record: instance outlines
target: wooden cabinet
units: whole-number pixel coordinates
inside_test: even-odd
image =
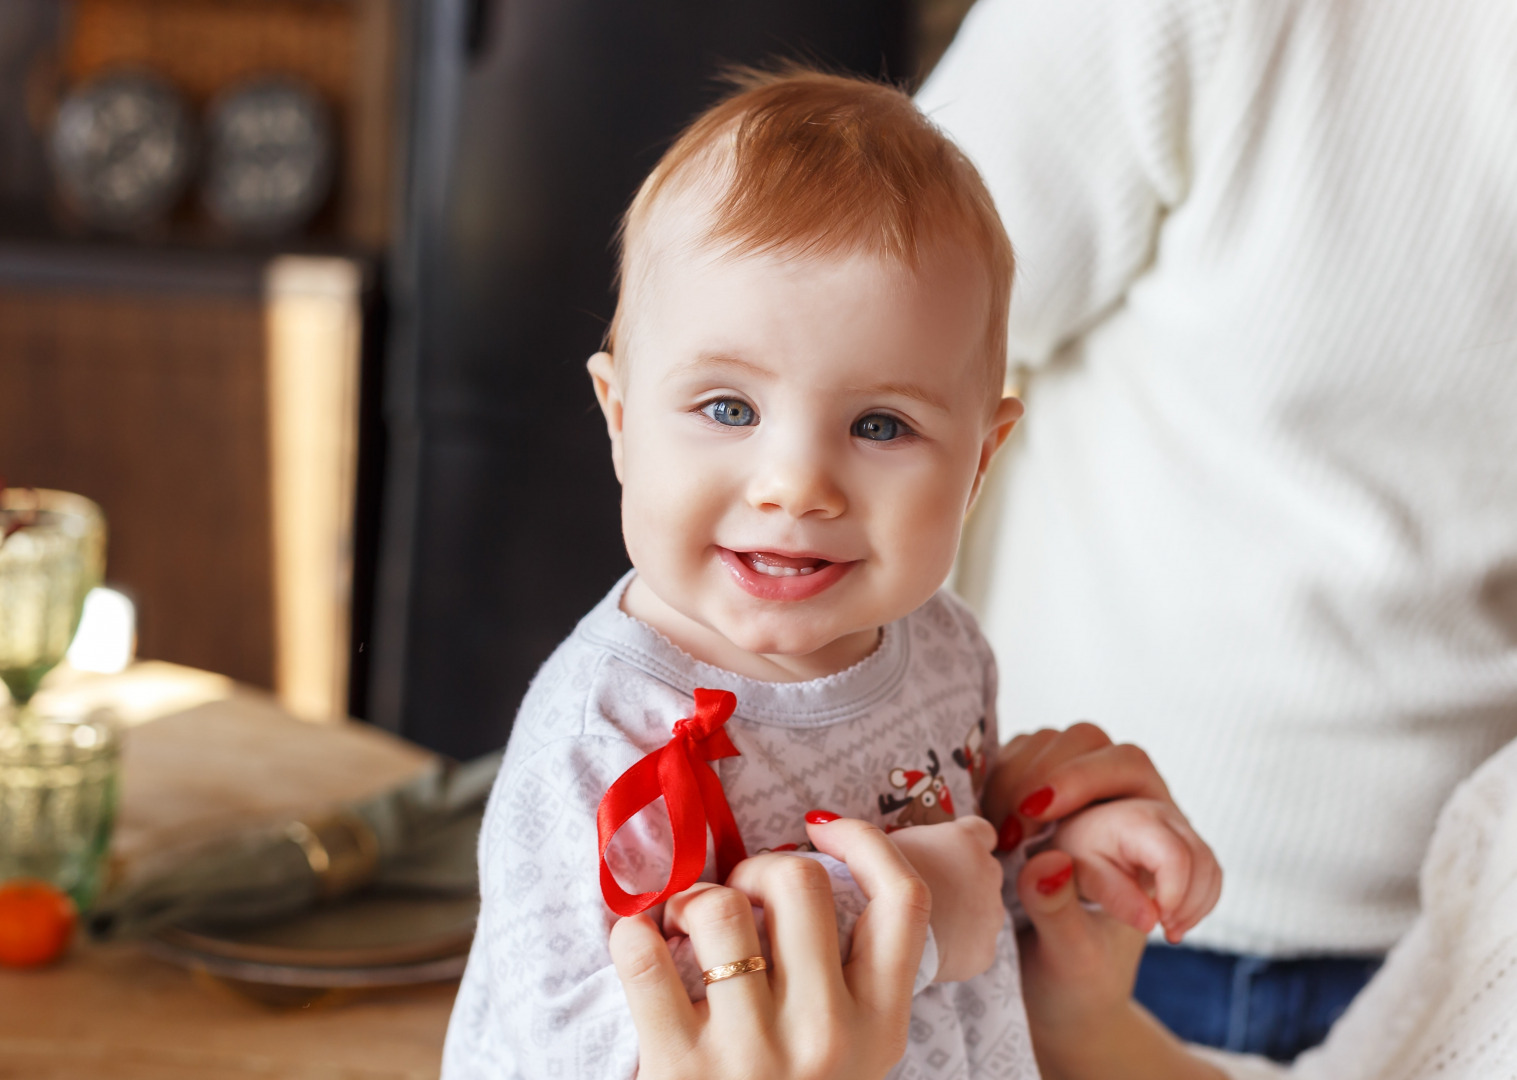
[[[12,483],[79,491],[102,503],[110,526],[108,580],[133,595],[139,610],[139,654],[211,669],[278,692],[289,709],[311,717],[348,712],[354,508],[357,487],[362,301],[386,256],[393,206],[398,0],[0,0],[0,476]],[[169,213],[119,234],[92,228],[64,206],[46,162],[49,129],[63,95],[105,74],[125,70],[150,72],[173,88],[202,127],[216,95],[265,76],[291,77],[319,96],[334,121],[337,160],[331,193],[320,210],[293,235],[235,235],[206,212],[198,175]]]
[[[260,267],[253,261],[120,257],[103,260],[97,252],[21,250],[0,257],[0,468],[9,483],[77,491],[101,503],[109,524],[108,578],[135,598],[139,611],[139,652],[216,671],[257,685],[274,686],[272,550],[264,319]]]
[[[265,259],[240,254],[0,246],[0,471],[11,484],[77,490],[102,504],[110,531],[107,579],[133,596],[139,609],[139,654],[205,668],[278,691],[287,704],[308,717],[346,712],[354,473],[356,468],[359,309],[364,265],[348,259]]]

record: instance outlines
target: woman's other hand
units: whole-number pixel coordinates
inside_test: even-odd
[[[769,969],[712,982],[705,1002],[691,1003],[659,929],[647,914],[620,920],[612,929],[610,947],[640,1039],[639,1080],[871,1080],[885,1076],[905,1051],[914,981],[922,954],[931,906],[930,890],[901,853],[878,829],[858,820],[841,819],[807,826],[814,847],[846,863],[870,902],[855,928],[849,963],[841,963],[830,882],[823,867],[811,860],[780,854],[761,855],[742,862],[733,872],[726,887],[701,883],[670,901],[665,920],[690,937],[703,969],[760,955],[751,904],[764,907],[774,960]]]
[[[1177,941],[1216,905],[1223,876],[1213,853],[1184,818],[1148,755],[1135,745],[1114,743],[1098,726],[1081,722],[1064,731],[1047,729],[1014,738],[999,751],[981,799],[988,819],[998,827],[1001,849],[1008,850],[1052,821],[1062,822],[1053,844],[1075,856],[1075,873],[1079,894],[1130,925],[1145,931],[1161,921],[1170,941]]]
[[[1050,850],[1030,858],[1017,879],[1017,892],[1032,925],[1018,936],[1023,989],[1039,1069],[1047,1080],[1225,1080],[1224,1074],[1197,1058],[1130,998],[1145,943],[1144,934],[1105,914],[1088,910],[1080,904],[1072,879],[1070,855]]]
[[[986,818],[999,828],[1003,848],[1010,849],[1047,823],[1064,818],[1094,803],[1129,797],[1173,802],[1166,785],[1146,753],[1133,744],[1115,744],[1102,728],[1084,721],[1064,730],[1045,729],[1014,737],[998,751],[980,800]]]

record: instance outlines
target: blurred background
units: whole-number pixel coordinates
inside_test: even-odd
[[[679,129],[720,92],[723,66],[792,57],[915,85],[941,54],[969,3],[956,0],[6,0],[0,3],[0,477],[6,484],[78,491],[102,504],[111,529],[107,581],[136,603],[138,655],[198,667],[276,691],[286,708],[311,719],[353,715],[461,759],[501,746],[531,674],[627,566],[619,534],[617,488],[583,362],[597,347],[614,305],[612,231],[635,187]]]

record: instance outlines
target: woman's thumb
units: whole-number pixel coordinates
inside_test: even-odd
[[[1075,885],[1073,860],[1063,851],[1046,851],[1030,858],[1018,876],[1017,887],[1018,896],[1037,935],[1037,947],[1047,960],[1061,967],[1079,967],[1092,960],[1099,963],[1100,947],[1091,915],[1080,904]]]

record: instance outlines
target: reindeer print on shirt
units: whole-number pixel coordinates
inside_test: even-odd
[[[925,770],[895,767],[888,776],[892,787],[903,790],[904,794],[884,793],[879,796],[878,805],[882,815],[898,814],[893,822],[885,825],[886,833],[912,825],[940,823],[955,820],[951,793],[941,774],[941,765],[935,750],[929,748],[927,752],[929,763]]]
[[[982,716],[966,733],[963,746],[953,749],[952,755],[955,762],[969,773],[973,792],[978,799],[987,774],[987,760],[983,744],[986,730],[986,718]]]

